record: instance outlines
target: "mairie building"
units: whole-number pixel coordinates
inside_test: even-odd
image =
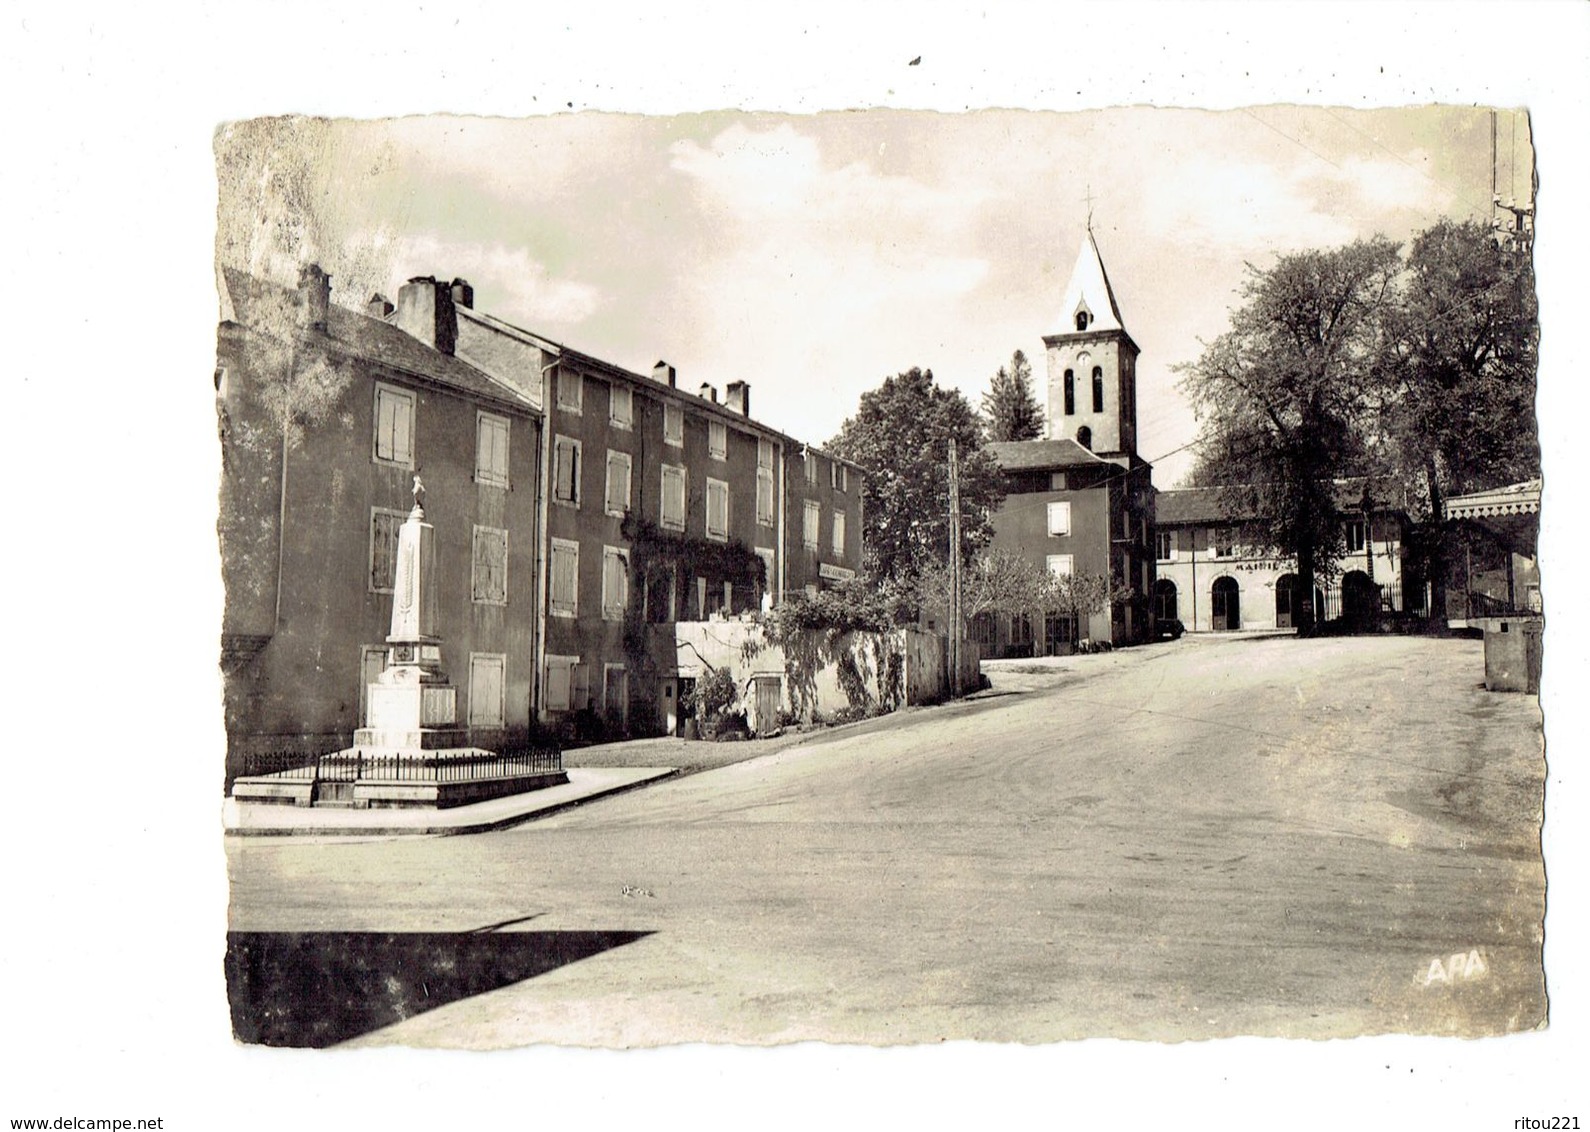
[[[1228,493],[1217,487],[1158,491],[1156,505],[1156,580],[1153,592],[1154,613],[1160,624],[1179,621],[1188,633],[1296,628],[1306,599],[1292,558],[1252,545],[1242,534],[1247,516],[1231,509]],[[1399,491],[1389,482],[1350,477],[1334,483],[1335,505],[1341,516],[1343,553],[1330,577],[1320,579],[1312,596],[1315,623],[1340,622],[1344,628],[1358,630],[1397,614],[1425,614],[1429,596],[1424,583],[1406,577],[1408,517]]]

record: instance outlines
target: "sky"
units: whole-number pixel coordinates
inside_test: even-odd
[[[277,149],[271,168],[292,170],[314,212],[308,245],[286,245],[270,230],[246,243],[250,267],[289,280],[299,259],[361,249],[378,270],[333,280],[335,298],[353,306],[413,275],[462,276],[474,284],[478,308],[640,373],[667,359],[687,388],[750,381],[754,415],[802,439],[821,442],[835,434],[862,394],[888,375],[919,365],[978,404],[991,376],[1019,348],[1033,361],[1039,399],[1047,376],[1042,336],[1064,328],[1060,300],[1089,219],[1129,331],[1142,350],[1139,365],[1140,454],[1156,463],[1156,484],[1170,488],[1190,466],[1197,426],[1174,371],[1223,330],[1250,264],[1261,269],[1289,250],[1334,246],[1381,233],[1401,242],[1441,218],[1489,220],[1492,185],[1491,111],[1473,105],[1364,110],[1270,104],[1225,111],[1140,107],[1069,113],[999,110],[947,113],[876,110],[794,115],[721,112],[672,116],[585,112],[527,119],[439,116],[334,122]],[[1530,199],[1532,156],[1528,113],[1503,108],[1496,116],[1496,188],[1505,201]],[[295,206],[260,197],[255,182],[220,203],[238,219]],[[219,153],[260,149],[245,128],[220,134]]]

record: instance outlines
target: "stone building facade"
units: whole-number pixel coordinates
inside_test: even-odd
[[[311,266],[295,290],[225,271],[216,381],[223,460],[219,530],[227,598],[222,634],[229,778],[346,747],[367,718],[367,692],[385,660],[398,535],[419,474],[435,532],[442,657],[472,743],[498,750],[532,742],[541,728],[586,736],[656,732],[678,723],[682,682],[675,656],[675,623],[734,617],[854,576],[862,562],[861,470],[753,419],[747,383],[687,392],[664,362],[648,375],[633,373],[477,311],[469,283],[419,276],[401,287],[396,306],[375,295],[361,311],[330,303],[330,278]]]
[[[458,303],[458,354],[508,382],[534,375],[519,392],[542,408],[545,423],[540,510],[545,550],[539,586],[545,612],[538,629],[541,676],[535,700],[536,718],[550,726],[584,735],[644,734],[677,728],[688,685],[675,664],[674,624],[734,617],[770,606],[789,593],[814,590],[854,576],[862,559],[861,469],[802,443],[752,417],[748,382],[684,389],[673,366],[659,361],[648,375],[632,372]]]
[[[1189,632],[1295,628],[1304,597],[1293,561],[1248,546],[1241,535],[1244,516],[1231,513],[1217,487],[1157,492],[1156,510],[1157,581],[1152,592],[1156,617],[1162,621],[1179,620]],[[1363,479],[1337,483],[1338,508],[1343,514],[1344,553],[1335,577],[1316,587],[1313,597],[1316,622],[1341,621],[1360,627],[1385,614],[1424,612],[1426,595],[1423,583],[1405,584],[1407,518],[1395,494],[1377,483],[1367,496]]]
[[[444,668],[458,690],[459,716],[472,742],[499,750],[526,741],[536,666],[538,489],[541,413],[515,388],[470,365],[447,348],[431,348],[403,327],[430,321],[451,302],[450,287],[430,281],[411,283],[400,293],[400,312],[383,302],[363,313],[330,303],[330,278],[310,266],[295,290],[226,270],[215,382],[223,464],[218,525],[226,599],[221,638],[229,777],[282,758],[345,749],[365,719],[367,687],[382,668],[391,616],[398,531],[412,504],[414,476],[422,474],[436,539],[438,620]]]

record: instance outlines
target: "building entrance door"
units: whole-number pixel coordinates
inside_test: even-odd
[[[1161,578],[1155,581],[1154,593],[1155,611],[1156,619],[1161,623],[1167,623],[1178,618],[1178,598],[1176,584],[1169,579]]]
[[[1235,579],[1230,577],[1222,577],[1214,582],[1211,591],[1212,629],[1217,631],[1226,630],[1234,630],[1240,628],[1239,586]]]
[[[754,726],[757,734],[766,734],[776,729],[779,724],[781,692],[781,678],[775,675],[755,677],[755,717]]]
[[[628,693],[626,669],[621,666],[609,665],[604,667],[604,685],[603,698],[604,720],[611,734],[624,735],[628,730]]]
[[[1276,627],[1283,629],[1296,628],[1301,616],[1301,593],[1296,575],[1286,574],[1278,578],[1275,585],[1275,607]]]

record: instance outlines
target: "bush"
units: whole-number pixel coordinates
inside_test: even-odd
[[[719,668],[709,668],[696,682],[691,698],[691,702],[703,736],[709,736],[717,732],[737,701],[737,688],[732,674],[727,667]],[[744,718],[742,711],[740,718],[742,727]]]

